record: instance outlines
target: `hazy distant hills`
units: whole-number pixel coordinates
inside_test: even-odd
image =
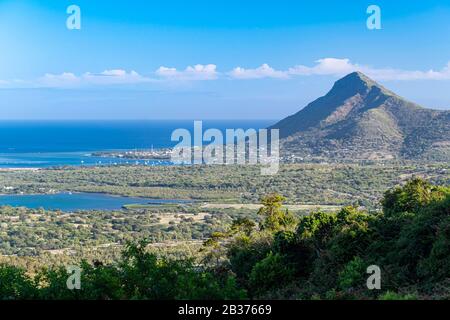
[[[450,111],[442,111],[427,109],[405,100],[359,72],[354,72],[337,81],[327,94],[311,103],[299,112],[280,121],[271,128],[279,128],[282,141],[282,151],[284,155],[295,155],[301,157],[314,157],[360,159],[414,159],[450,161]]]

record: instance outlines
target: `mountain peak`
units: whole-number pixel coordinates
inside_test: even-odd
[[[353,72],[336,81],[330,91],[324,96],[317,99],[298,112],[276,123],[272,128],[280,129],[280,137],[285,138],[285,146],[292,154],[298,151],[302,154],[328,157],[342,156],[352,158],[356,157],[362,159],[375,157],[394,158],[431,157],[447,159],[450,155],[450,121],[450,112],[437,111],[423,108],[400,97],[382,86],[361,72]]]
[[[331,94],[338,93],[341,95],[344,94],[348,96],[352,96],[359,93],[359,94],[368,93],[366,92],[374,87],[378,88],[380,92],[391,95],[392,93],[367,76],[361,72],[357,71],[351,73],[336,81],[331,91],[330,92]]]
[[[375,83],[375,81],[371,79],[366,75],[363,73],[359,71],[356,71],[349,74],[348,74],[341,79],[357,79],[360,81],[362,81],[368,83]]]
[[[369,87],[374,86],[383,87],[380,85],[375,81],[363,73],[359,71],[355,71],[342,78],[341,80],[348,81],[360,82],[364,83]]]

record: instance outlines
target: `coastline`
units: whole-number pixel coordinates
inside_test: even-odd
[[[21,171],[38,171],[42,169],[40,168],[0,168],[0,172],[4,172]]]

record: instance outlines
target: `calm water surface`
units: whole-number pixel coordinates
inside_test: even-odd
[[[35,209],[42,208],[49,210],[76,211],[79,210],[116,210],[121,209],[124,205],[137,204],[156,204],[179,203],[187,203],[186,201],[180,200],[166,200],[145,198],[125,197],[94,193],[60,193],[56,194],[30,195],[0,195],[0,206],[26,207]]]

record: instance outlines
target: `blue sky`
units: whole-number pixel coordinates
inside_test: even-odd
[[[426,106],[442,109],[450,109],[450,1],[377,1],[251,1],[176,1],[32,0],[16,1],[0,0],[0,119],[274,119],[278,119],[296,112],[307,103],[328,91],[336,79],[354,70],[361,70],[404,97]],[[367,6],[375,4],[381,8],[382,30],[370,30],[366,28]],[[81,30],[66,29],[67,6],[77,4],[81,10]]]

